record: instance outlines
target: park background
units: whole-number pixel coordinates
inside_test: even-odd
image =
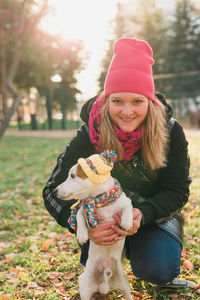
[[[177,291],[160,290],[156,286],[139,281],[133,277],[126,261],[124,263],[132,289],[133,299],[199,299],[200,289],[200,236],[199,232],[200,164],[199,156],[200,140],[200,4],[190,0],[170,0],[166,1],[146,0],[83,0],[0,0],[0,171],[0,214],[1,218],[0,233],[0,299],[79,299],[77,280],[82,270],[78,260],[79,249],[75,238],[64,229],[57,225],[44,209],[41,192],[54,167],[58,154],[62,151],[81,125],[79,114],[81,107],[85,101],[102,90],[106,72],[112,56],[114,41],[121,37],[132,37],[147,40],[152,47],[155,59],[154,76],[156,89],[165,94],[174,111],[174,117],[183,125],[189,144],[189,151],[191,158],[191,173],[192,179],[190,200],[184,209],[185,223],[185,235],[180,278],[193,280],[196,284],[196,289],[192,291],[186,289]],[[119,293],[111,293],[111,299],[123,299]]]

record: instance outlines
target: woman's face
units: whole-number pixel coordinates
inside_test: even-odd
[[[108,108],[110,116],[113,122],[122,130],[127,132],[131,132],[139,128],[140,126],[143,122],[147,115],[148,107],[148,99],[144,96],[139,94],[126,92],[122,92],[118,93],[114,93],[108,96]]]

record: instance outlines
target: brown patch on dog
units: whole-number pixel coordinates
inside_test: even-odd
[[[103,282],[103,279],[104,267],[101,263],[101,261],[99,260],[94,267],[93,274],[94,279],[96,284],[99,285]]]
[[[112,277],[116,277],[118,273],[118,263],[116,259],[112,257],[111,260],[112,275]]]
[[[76,174],[79,178],[84,179],[86,179],[88,177],[84,171],[83,170],[81,166],[80,165],[79,163],[77,166],[77,174]]]
[[[106,263],[106,260],[102,265],[102,261],[101,259],[97,261],[94,267],[93,273],[93,277],[95,281],[96,284],[99,285],[104,281],[103,275],[105,270],[105,268],[111,268],[112,275],[110,279],[114,276],[116,276],[118,272],[117,264],[117,260],[115,258],[111,258],[111,262],[109,259]],[[110,274],[110,270],[109,273],[106,275],[109,276]]]

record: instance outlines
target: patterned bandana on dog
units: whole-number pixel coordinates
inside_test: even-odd
[[[143,129],[142,127],[132,132],[126,132],[120,129],[115,125],[113,125],[113,127],[123,147],[124,152],[123,155],[123,159],[127,161],[128,161],[132,158],[134,153],[138,151],[141,147],[142,146],[142,142],[141,137],[142,137]],[[104,98],[104,94],[101,94],[96,100],[93,105],[90,113],[89,122],[90,137],[92,142],[95,147],[95,148],[98,152],[102,151],[99,149],[100,137],[100,114],[102,105],[105,100]]]
[[[91,229],[91,225],[92,226],[96,227],[98,223],[97,220],[97,208],[100,208],[108,205],[114,202],[121,196],[123,192],[121,187],[117,179],[115,179],[115,183],[113,187],[111,188],[109,192],[107,192],[95,197],[90,197],[86,199],[81,200],[79,204],[76,206],[72,208],[70,218],[69,216],[68,222],[71,228],[75,230],[76,232],[77,222],[76,218],[78,210],[82,207],[88,228]]]

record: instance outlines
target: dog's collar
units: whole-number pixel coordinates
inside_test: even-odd
[[[76,218],[77,212],[80,207],[82,207],[88,228],[91,229],[91,225],[92,226],[96,227],[98,223],[97,222],[97,210],[95,209],[100,208],[106,206],[114,202],[120,197],[123,192],[121,187],[116,178],[114,184],[114,185],[109,191],[99,195],[95,197],[90,197],[86,199],[79,200],[73,207],[72,205],[71,215],[68,221],[71,228],[73,228],[76,232],[76,227],[77,223],[76,222]]]

